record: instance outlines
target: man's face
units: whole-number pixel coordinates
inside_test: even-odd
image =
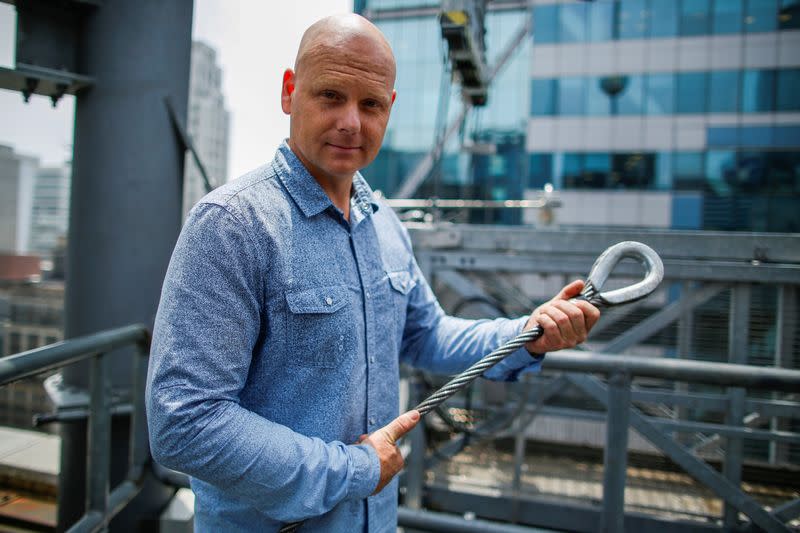
[[[282,110],[290,116],[290,130],[289,145],[313,176],[318,180],[331,183],[351,179],[355,172],[371,163],[379,151],[388,121],[394,97],[394,64],[390,56],[366,39],[353,39],[344,47],[316,47],[307,54],[295,73],[290,68],[284,75],[282,98]]]

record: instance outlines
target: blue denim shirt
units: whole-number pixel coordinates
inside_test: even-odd
[[[157,462],[190,475],[196,498],[196,531],[276,531],[281,523],[305,519],[310,532],[396,531],[397,480],[372,497],[381,466],[372,447],[354,444],[360,435],[378,430],[399,415],[398,384],[400,362],[445,375],[457,373],[522,330],[526,319],[467,320],[446,316],[416,264],[408,234],[391,209],[378,202],[361,176],[355,175],[349,223],[284,142],[272,162],[213,191],[191,210],[170,262],[155,323],[148,380],[147,409],[152,452]],[[522,348],[488,372],[491,379],[516,379],[519,374],[536,370],[539,364]]]

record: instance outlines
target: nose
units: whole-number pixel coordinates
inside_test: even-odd
[[[348,103],[342,106],[340,114],[337,121],[337,130],[343,133],[353,134],[360,132],[360,115],[358,106],[356,102],[350,103]]]

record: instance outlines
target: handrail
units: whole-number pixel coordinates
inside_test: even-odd
[[[645,377],[660,378],[674,381],[700,383],[723,386],[763,389],[792,392],[800,391],[800,371],[782,368],[677,359],[605,354],[601,353],[573,350],[561,350],[547,355],[546,369],[585,373],[597,373],[609,375],[623,372],[631,377]]]
[[[127,345],[145,343],[149,342],[149,332],[147,327],[141,324],[133,324],[71,339],[42,347],[0,358],[0,387],[13,382],[65,366]]]
[[[84,336],[13,355],[0,359],[0,387],[5,385],[80,361],[90,359],[90,387],[89,422],[87,428],[87,504],[83,516],[69,528],[68,533],[85,533],[105,530],[110,522],[142,489],[150,460],[145,421],[144,395],[150,334],[145,325],[133,324]],[[133,385],[128,470],[126,478],[109,491],[111,440],[111,394],[108,352],[129,345],[138,346],[133,362]]]

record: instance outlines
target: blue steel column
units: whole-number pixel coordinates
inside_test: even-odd
[[[608,382],[608,395],[606,441],[604,456],[603,505],[601,531],[608,532],[624,532],[624,496],[627,468],[627,456],[630,410],[631,391],[630,387],[631,383],[630,374],[618,372],[612,375]]]
[[[746,364],[748,358],[749,322],[751,299],[751,286],[746,284],[736,284],[731,290],[728,342],[728,362],[736,364]],[[730,436],[726,440],[723,474],[735,487],[740,487],[743,461],[743,438]],[[731,386],[728,390],[729,408],[726,418],[726,424],[733,426],[741,426],[745,412],[745,388]],[[724,528],[733,528],[738,522],[739,511],[731,505],[726,503],[724,507],[723,524]]]
[[[65,335],[69,338],[132,323],[143,323],[152,327],[165,271],[180,228],[183,151],[173,131],[163,98],[169,97],[179,116],[186,119],[191,48],[193,0],[142,0],[138,1],[106,0],[86,17],[78,60],[84,72],[96,80],[94,87],[77,95],[65,306]],[[59,484],[59,529],[63,530],[84,512],[86,454],[85,423],[65,424],[62,433],[61,474]],[[147,518],[165,503],[172,490],[149,481],[135,503],[110,524],[113,531],[136,530],[138,518]],[[127,470],[128,420],[117,419],[112,426],[111,487],[123,479]],[[130,389],[132,384],[134,349],[108,353],[112,387],[119,393]],[[86,364],[64,369],[64,384],[86,388],[89,382]]]

